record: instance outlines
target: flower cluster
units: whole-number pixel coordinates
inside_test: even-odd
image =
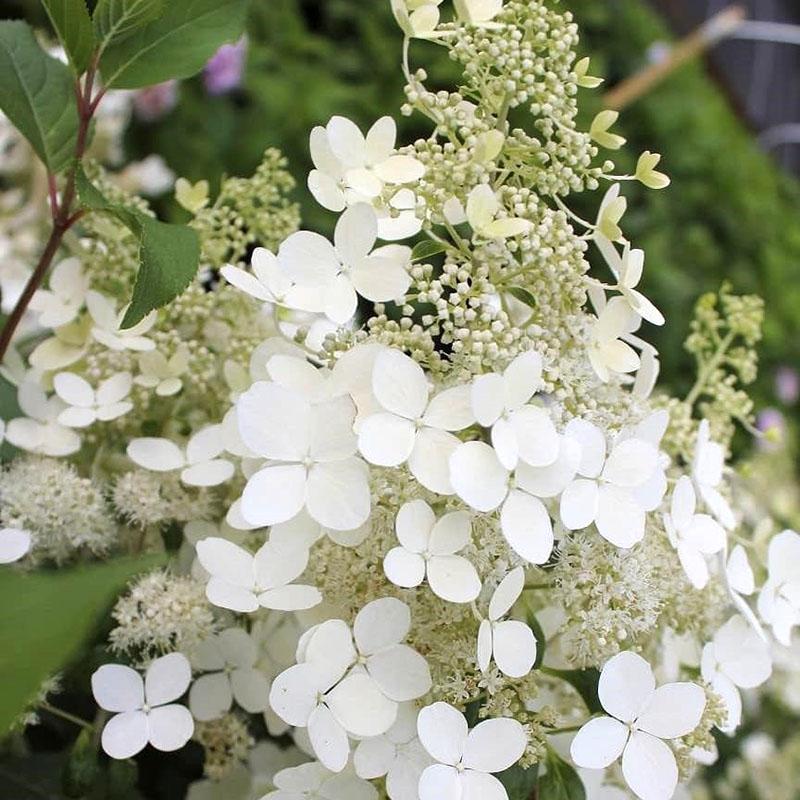
[[[270,150],[254,179],[227,179],[212,204],[206,184],[177,183],[177,197],[202,241],[198,281],[170,305],[125,328],[123,300],[132,286],[135,241],[118,222],[88,216],[83,237],[34,299],[31,322],[45,332],[8,373],[18,388],[20,415],[6,422],[7,441],[27,452],[0,475],[1,560],[64,560],[111,552],[171,549],[172,566],[138,580],[113,610],[112,650],[126,663],[101,666],[91,681],[97,703],[113,715],[101,734],[104,750],[114,758],[129,758],[148,745],[170,752],[194,737],[206,748],[206,780],[192,788],[200,797],[345,798],[421,800],[466,797],[506,800],[508,771],[532,791],[538,776],[573,771],[555,749],[558,733],[575,733],[568,756],[576,767],[611,771],[619,759],[623,782],[640,800],[668,800],[703,758],[712,726],[731,733],[743,718],[741,695],[770,677],[774,640],[787,646],[800,619],[800,534],[785,530],[763,546],[748,534],[727,462],[732,420],[749,423],[750,407],[735,382],[751,380],[761,307],[723,292],[721,305],[705,300],[688,345],[700,362],[699,382],[685,401],[655,392],[660,362],[645,328],[666,321],[642,290],[645,256],[624,235],[625,180],[659,190],[669,184],[654,153],[642,153],[634,175],[618,175],[601,153],[625,144],[611,129],[617,115],[604,110],[583,131],[578,120],[580,90],[599,85],[576,55],[577,29],[570,16],[538,0],[455,0],[451,14],[440,0],[391,0],[403,36],[404,113],[420,113],[430,124],[430,136],[402,146],[393,119],[381,117],[366,132],[339,115],[310,132],[310,193],[338,219],[332,239],[301,229],[282,160]],[[311,762],[288,766],[261,782],[241,766],[256,730],[276,737],[289,732]],[[432,91],[409,60],[414,39],[434,39],[464,71],[457,91]],[[569,195],[607,185],[592,222],[570,210]],[[587,250],[598,252],[608,275],[589,274]],[[584,688],[599,670],[598,708]],[[685,657],[669,642],[688,639]]]

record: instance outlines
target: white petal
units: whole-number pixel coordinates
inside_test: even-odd
[[[311,409],[311,428],[310,451],[311,458],[317,462],[339,461],[356,454],[357,438],[353,431],[353,426],[356,410],[352,398],[345,396],[341,396],[317,403]]]
[[[617,720],[605,716],[591,720],[581,727],[571,744],[570,754],[575,764],[581,767],[592,769],[604,769],[618,759],[622,753],[628,738],[629,732],[626,726]]]
[[[182,653],[174,652],[154,660],[148,668],[145,677],[145,697],[148,705],[153,706],[172,702],[185,693],[191,681],[191,667],[187,658]]]
[[[356,772],[362,779],[373,779],[385,776],[393,764],[396,756],[396,748],[385,736],[362,740],[358,745],[355,751],[353,761]]]
[[[326,701],[336,719],[351,735],[364,737],[375,736],[385,733],[395,722],[397,715],[397,703],[387,698],[373,679],[365,673],[356,672],[347,676],[326,695]]]
[[[509,494],[501,509],[501,526],[503,534],[511,547],[520,557],[533,564],[544,564],[549,558],[553,548],[554,540],[552,525],[549,515],[542,501],[524,492],[513,490]]]
[[[94,697],[99,706],[107,711],[118,712],[132,711],[141,708],[144,702],[144,683],[139,673],[127,666],[115,664],[106,664],[97,669],[91,677],[91,684]]]
[[[525,578],[523,567],[516,567],[504,577],[493,593],[489,606],[489,619],[496,621],[503,617],[508,613],[519,598],[524,588]]]
[[[416,438],[416,428],[412,421],[391,413],[382,412],[368,416],[361,424],[358,431],[358,448],[368,462],[381,466],[397,466],[407,461],[413,449]]]
[[[196,542],[196,549],[199,561],[206,571],[210,574],[231,584],[250,588],[254,587],[254,563],[253,556],[247,551],[226,539],[219,537],[209,537]]]
[[[439,597],[449,602],[456,603],[470,603],[478,597],[481,587],[481,582],[475,567],[465,558],[455,555],[441,555],[431,557],[427,566],[427,576],[431,590]]]
[[[754,688],[768,679],[772,670],[772,661],[767,644],[742,616],[736,615],[723,625],[714,637],[714,651],[721,668],[736,685],[742,688]]]
[[[65,409],[59,414],[57,419],[59,424],[72,428],[84,428],[90,426],[97,420],[99,415],[91,408],[70,407]]]
[[[387,302],[405,297],[412,280],[405,268],[393,260],[376,256],[372,256],[361,261],[357,268],[352,269],[351,280],[354,288],[361,296],[373,302]]]
[[[113,716],[104,727],[101,739],[103,750],[111,757],[117,759],[127,759],[138,753],[147,745],[149,732],[147,715],[141,711],[130,711]]]
[[[444,702],[437,702],[422,709],[418,715],[417,728],[420,741],[430,755],[439,762],[453,766],[457,765],[461,761],[468,734],[468,727],[466,719],[458,710]],[[431,800],[435,799],[431,794]]]
[[[26,531],[13,528],[4,528],[0,530],[0,564],[5,564],[12,563],[21,559],[27,554],[31,547],[31,535]]]
[[[461,774],[461,800],[508,800],[508,794],[503,784],[493,775],[478,771],[466,770]]]
[[[365,203],[358,203],[347,209],[341,216],[336,226],[334,237],[336,249],[343,263],[352,267],[368,255],[374,246],[377,236],[377,220],[375,212],[371,206]]]
[[[422,368],[413,360],[398,350],[388,349],[379,353],[375,360],[372,376],[372,386],[375,396],[384,409],[407,419],[415,420],[421,417],[427,405],[428,399],[428,385]]]
[[[716,674],[711,682],[712,689],[722,699],[727,713],[726,718],[720,726],[721,730],[726,733],[733,733],[741,722],[742,712],[742,699],[738,690],[732,681],[724,675]]]
[[[432,398],[424,415],[423,420],[426,425],[442,430],[453,431],[459,431],[472,425],[475,421],[471,406],[470,385],[463,385],[444,390]]]
[[[230,709],[233,699],[230,681],[226,673],[219,672],[200,676],[192,685],[189,696],[189,707],[193,716],[200,721],[206,721],[220,718]]]
[[[727,575],[730,586],[734,591],[744,595],[751,595],[755,589],[755,582],[754,575],[745,550],[741,545],[736,545],[732,550],[727,563]]]
[[[268,590],[259,594],[257,600],[262,607],[279,611],[297,611],[309,609],[321,603],[322,595],[316,587],[298,584],[289,585]]]
[[[517,466],[516,475],[519,486],[535,496],[542,498],[556,497],[568,486],[575,476],[576,470],[580,461],[581,449],[577,441],[567,436],[561,436],[559,454],[557,460],[552,464],[545,467],[533,467],[521,461]]]
[[[301,541],[282,541],[278,539],[273,542],[272,538],[259,549],[254,558],[256,581],[260,589],[270,589],[287,584],[299,576],[306,568],[309,556],[308,550]]]
[[[466,547],[471,538],[471,524],[470,515],[463,511],[456,511],[443,515],[433,526],[430,533],[429,550],[432,555],[452,555]]]
[[[414,447],[408,461],[408,466],[413,476],[426,488],[441,495],[452,495],[454,491],[450,478],[450,458],[461,443],[459,439],[449,432],[427,427],[423,427],[417,435]]]
[[[350,747],[347,734],[341,724],[337,721],[329,708],[324,705],[319,705],[314,710],[309,718],[308,733],[314,752],[325,767],[335,772],[339,772],[345,768],[350,754]]]
[[[383,563],[384,571],[388,579],[397,586],[404,588],[413,588],[419,586],[424,581],[426,566],[425,561],[421,555],[411,552],[403,547],[395,547],[386,554]]]
[[[181,705],[173,704],[152,709],[148,715],[149,740],[151,745],[156,749],[167,752],[171,752],[181,749],[189,740],[194,732],[194,722],[191,714],[188,709]]]
[[[578,441],[581,446],[581,458],[577,472],[586,477],[593,478],[599,475],[605,461],[606,447],[605,437],[599,427],[579,418],[570,421],[565,429],[565,435]]]
[[[691,479],[687,476],[682,476],[677,482],[673,491],[670,508],[670,512],[673,523],[679,531],[685,530],[689,525],[696,509],[696,497]]]
[[[269,290],[257,277],[241,268],[230,265],[224,265],[220,271],[222,276],[232,285],[260,301],[267,302],[271,302],[275,299]]]
[[[404,504],[398,512],[395,522],[395,528],[398,540],[404,548],[415,553],[421,553],[428,549],[431,531],[436,523],[436,517],[430,506],[424,500],[418,499]]]
[[[655,679],[649,664],[640,656],[630,651],[623,651],[609,660],[603,667],[598,685],[598,696],[603,707],[607,712],[623,722],[633,722],[650,700],[655,689]]]
[[[54,376],[53,383],[53,387],[60,398],[70,405],[85,408],[93,406],[96,402],[95,392],[87,381],[74,373],[62,372]]]
[[[678,781],[678,770],[674,755],[668,746],[660,740],[645,733],[637,731],[632,736],[623,753],[622,764],[623,776],[630,787],[640,800],[670,800],[673,796]]]
[[[190,486],[207,487],[218,486],[233,477],[235,470],[233,463],[224,459],[216,459],[209,461],[198,463],[181,471],[181,479],[183,483]]]
[[[370,127],[365,139],[367,163],[374,165],[386,160],[391,154],[395,146],[397,132],[395,120],[390,116],[383,116]]]
[[[319,682],[319,672],[310,664],[301,663],[291,667],[278,675],[274,680],[270,689],[269,702],[273,711],[288,724],[300,727],[306,727],[313,711],[316,707],[320,689]]]
[[[248,613],[257,610],[258,606],[257,598],[252,589],[230,583],[218,578],[212,577],[206,586],[206,596],[210,603],[219,607],[244,613]]]
[[[373,601],[364,606],[355,618],[353,629],[355,640],[361,653],[367,655],[375,653],[382,649],[396,644],[404,640],[410,629],[411,619],[409,607],[403,602],[395,598],[386,597]]]
[[[505,407],[509,410],[515,410],[525,405],[541,386],[542,362],[541,356],[534,351],[528,351],[516,357],[509,365],[504,372],[503,393]]]
[[[300,512],[306,499],[306,469],[300,465],[279,465],[265,467],[257,472],[249,479],[242,496],[241,513],[245,520],[252,525],[260,527],[290,520]]]
[[[691,523],[683,533],[683,538],[700,552],[707,555],[716,554],[725,548],[727,541],[727,536],[725,530],[717,521],[707,514],[697,514],[692,518]]]
[[[523,622],[516,620],[498,622],[494,627],[493,634],[493,649],[494,659],[501,672],[512,678],[520,678],[526,676],[532,669],[536,659],[537,645],[535,636],[530,627]]]
[[[489,773],[500,772],[514,765],[522,756],[527,745],[528,738],[523,727],[518,721],[508,718],[498,718],[483,720],[469,732],[463,751],[463,766],[468,769]]]
[[[709,578],[709,572],[708,565],[703,555],[696,549],[688,544],[681,542],[677,548],[679,559],[685,573],[691,584],[698,590],[702,589],[707,585]]]
[[[625,548],[630,548],[642,540],[644,535],[646,515],[643,509],[636,503],[629,490],[607,484],[600,487],[599,494],[597,516],[595,521],[599,533],[610,542],[618,547]]]
[[[400,703],[416,699],[426,694],[431,689],[431,676],[426,660],[418,653],[406,645],[400,644],[385,649],[369,657],[366,666],[368,672],[383,693],[390,699]]]
[[[127,447],[127,456],[139,466],[152,471],[164,472],[182,468],[186,463],[183,451],[173,442],[167,439],[146,437],[132,440]]]
[[[483,672],[487,671],[491,660],[493,647],[493,634],[492,625],[489,620],[483,620],[480,625],[478,634],[477,647],[477,661],[479,669]]]
[[[603,479],[617,486],[628,487],[634,487],[639,485],[649,478],[657,466],[658,450],[649,443],[639,439],[629,439],[616,445],[610,453],[603,470]]]
[[[443,764],[435,764],[426,768],[421,775],[418,789],[419,795],[419,800],[462,800],[463,796],[461,786],[460,775],[453,766],[447,766]]]
[[[505,408],[504,395],[504,382],[503,377],[495,373],[477,376],[473,381],[471,388],[471,403],[473,412],[479,424],[485,427],[490,427],[500,418]]]
[[[471,191],[467,199],[466,213],[470,225],[476,233],[481,230],[491,222],[501,206],[494,192],[488,184],[480,184]]]
[[[326,239],[319,234],[306,231],[299,231],[289,236],[281,245],[278,256],[279,262],[283,271],[290,280],[304,287],[313,288],[324,286],[336,276],[341,266],[334,246]]]
[[[417,182],[425,173],[425,166],[414,157],[405,155],[395,155],[376,165],[375,171],[379,178],[386,183],[395,185]]]
[[[241,395],[237,403],[237,419],[242,440],[253,452],[265,457],[278,460],[302,461],[310,445],[311,431],[311,407],[306,397],[279,384],[259,381]]]
[[[558,457],[560,448],[560,439],[548,414],[542,409],[532,406],[526,406],[515,412],[510,420],[516,435],[520,458],[528,464],[535,467],[547,466],[554,463]]]
[[[334,177],[339,177],[341,173],[341,165],[339,159],[333,152],[329,143],[327,130],[321,126],[317,126],[312,129],[309,139],[310,153],[313,162],[316,168],[330,174]]]
[[[97,403],[102,406],[112,405],[118,403],[129,395],[132,385],[132,377],[130,373],[122,372],[114,375],[99,384],[97,392]]]
[[[596,481],[584,479],[575,479],[564,491],[560,500],[560,515],[562,523],[568,530],[577,530],[587,527],[597,518],[600,494]]]
[[[330,529],[348,531],[356,529],[364,523],[369,516],[371,507],[371,496],[368,480],[369,470],[364,462],[355,457],[327,464],[316,464],[308,473],[306,502],[309,515],[320,524]]]
[[[656,689],[636,721],[637,728],[660,738],[669,739],[685,736],[696,728],[699,723],[706,705],[706,695],[701,687],[693,683],[682,682],[666,684]]]
[[[335,157],[348,167],[360,167],[366,164],[366,143],[365,138],[357,126],[347,118],[339,116],[332,116],[326,127],[330,148]]]
[[[449,461],[451,482],[458,496],[474,509],[483,512],[492,511],[502,503],[508,491],[508,472],[499,461],[493,449],[483,442],[466,442],[457,447]]]

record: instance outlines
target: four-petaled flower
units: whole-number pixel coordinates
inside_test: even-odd
[[[49,289],[38,289],[31,299],[29,306],[32,310],[39,312],[39,324],[44,327],[55,328],[65,325],[73,321],[84,304],[89,286],[89,279],[83,272],[80,260],[74,256],[63,260],[54,267],[49,277]]]
[[[126,372],[116,374],[102,381],[96,390],[81,376],[68,372],[62,372],[54,375],[53,384],[56,393],[69,407],[60,412],[57,419],[60,424],[73,428],[85,428],[97,421],[110,421],[125,415],[134,407],[128,398],[132,385],[132,375]]]

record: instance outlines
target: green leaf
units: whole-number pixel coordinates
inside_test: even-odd
[[[94,38],[91,19],[88,12],[85,0],[42,0],[43,5],[71,63],[78,74],[83,73],[89,65],[94,48]]]
[[[118,592],[132,576],[156,566],[162,559],[161,555],[141,558],[123,558],[98,565],[46,572],[24,573],[7,568],[0,573],[0,667],[0,733],[6,731],[15,719],[34,698],[43,681],[68,663],[91,633],[99,618]]]
[[[595,713],[603,710],[598,697],[598,687],[600,672],[595,667],[583,670],[562,670],[543,667],[542,672],[553,677],[561,679],[572,685],[580,695],[590,713]]]
[[[94,32],[98,41],[101,52],[107,48],[110,44],[120,42],[148,23],[158,18],[164,10],[164,0],[99,0],[92,17]]]
[[[575,769],[556,754],[553,750],[549,748],[547,760],[547,772],[541,777],[538,787],[538,800],[586,800],[585,788]]]
[[[131,303],[122,322],[122,328],[132,327],[151,311],[167,304],[187,288],[197,274],[200,252],[200,243],[196,232],[187,226],[164,223],[139,214],[140,236],[140,266],[134,287]]]
[[[88,179],[80,166],[76,171],[76,187],[81,205],[91,210],[112,214],[131,230],[139,240],[139,269],[135,283],[131,302],[122,323],[123,328],[132,327],[151,311],[168,303],[188,287],[197,274],[200,254],[200,241],[195,231],[184,225],[163,223],[134,210],[110,203]]]
[[[537,301],[530,291],[522,287],[513,286],[506,289],[507,293],[511,295],[516,299],[531,308],[537,308]]]
[[[106,86],[117,88],[138,88],[159,83],[174,78],[186,78],[200,71],[206,62],[222,44],[238,39],[244,30],[248,0],[171,0],[162,15],[122,41],[112,42],[105,51],[99,64]]]
[[[57,173],[69,165],[75,153],[78,121],[71,71],[67,65],[45,53],[36,40],[30,27],[22,21],[1,21],[0,27],[0,108],[12,123],[29,142],[50,172]]]
[[[411,258],[413,262],[423,261],[435,255],[445,252],[446,246],[442,243],[432,240],[423,240],[413,247]]]
[[[537,764],[527,769],[518,766],[514,766],[496,775],[507,791],[509,800],[530,800],[537,785],[538,771]]]
[[[546,650],[547,642],[544,632],[537,618],[534,614],[530,613],[527,617],[527,623],[532,630],[536,639],[537,648],[535,661],[533,667],[534,670],[539,669],[543,661]]]

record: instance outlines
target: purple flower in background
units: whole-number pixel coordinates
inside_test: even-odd
[[[765,435],[757,440],[760,449],[770,451],[777,450],[785,439],[786,423],[784,416],[778,409],[772,408],[766,408],[758,413],[756,421],[756,428]]]
[[[152,122],[161,118],[174,108],[177,103],[178,95],[178,81],[170,80],[165,82],[139,90],[134,96],[133,102],[134,112],[139,119],[146,122]]]
[[[222,45],[207,63],[204,69],[204,81],[207,92],[212,95],[218,95],[226,93],[239,87],[242,80],[247,48],[247,39],[243,36],[237,43]]]
[[[800,397],[800,374],[796,369],[786,366],[782,366],[776,371],[775,378],[775,390],[778,398],[784,405],[794,405]]]

